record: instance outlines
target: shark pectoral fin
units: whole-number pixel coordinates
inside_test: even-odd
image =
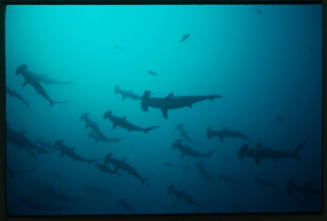
[[[168,109],[164,108],[161,108],[162,113],[165,119],[169,118],[168,117]]]

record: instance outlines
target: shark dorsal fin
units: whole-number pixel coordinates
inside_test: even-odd
[[[169,93],[167,97],[165,98],[170,98],[174,96],[174,94],[173,93]]]
[[[258,142],[256,146],[256,147],[260,149],[261,148],[263,148],[263,146],[261,142]]]

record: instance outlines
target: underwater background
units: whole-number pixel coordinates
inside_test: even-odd
[[[6,86],[24,98],[19,100],[7,93],[6,102],[7,140],[7,203],[8,215],[59,215],[209,213],[252,213],[319,212],[322,207],[321,191],[322,159],[321,152],[322,68],[322,5],[237,5],[65,6],[36,6],[8,6],[6,12]],[[186,96],[220,95],[217,99],[203,101],[178,109],[168,110],[168,119],[164,118],[160,110],[150,107],[147,112],[142,110],[140,98],[147,89],[153,97]],[[23,87],[24,77],[15,71],[24,63],[29,71],[59,81],[72,81],[65,84],[37,84],[43,87],[52,100],[67,102],[51,105],[28,83]],[[252,156],[240,157],[241,146],[248,144],[250,149],[259,150],[258,143],[282,152],[291,152],[299,145],[305,143],[296,157],[291,156],[284,159],[263,159],[258,166]],[[103,164],[108,152],[115,158],[132,166],[141,176],[147,179],[144,183],[123,169],[111,174],[99,169],[96,165]],[[160,126],[146,133],[139,131],[128,131],[119,127],[113,128],[113,122],[102,117],[109,110],[115,115],[142,128]],[[93,128],[87,127],[81,116],[84,112],[108,138],[123,138],[117,142],[97,142],[89,133]],[[182,144],[200,153],[214,152],[211,157],[182,156],[181,149],[172,148],[177,139],[182,139]],[[100,159],[95,162],[78,161],[62,153],[55,143],[60,140],[84,159]],[[209,127],[216,131],[236,131],[248,138],[227,136],[222,140],[217,137],[208,138],[206,131]],[[117,89],[136,94],[136,99],[123,99]],[[180,123],[190,138],[182,137],[177,127]],[[292,179],[298,187],[290,190],[288,185]],[[114,170],[115,166],[109,163],[106,168]]]

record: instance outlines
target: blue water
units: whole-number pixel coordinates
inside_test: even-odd
[[[49,153],[39,154],[33,149],[36,158],[11,143],[7,142],[7,166],[14,170],[25,171],[7,178],[7,201],[9,215],[120,214],[132,213],[151,214],[179,213],[300,212],[320,212],[321,206],[321,194],[310,194],[307,199],[298,191],[288,196],[287,185],[292,176],[298,186],[310,183],[310,188],[321,189],[321,115],[322,87],[321,83],[322,5],[276,5],[154,6],[8,6],[6,13],[6,85],[24,97],[30,105],[30,109],[21,101],[7,94],[6,110],[8,127],[17,132],[15,136],[24,136],[37,145],[36,140],[41,139],[52,144],[61,139],[67,147],[74,147],[76,153],[87,159],[100,158],[98,162],[90,164],[74,160],[65,155],[61,157],[58,149],[46,147]],[[172,93],[177,96],[217,94],[223,97],[211,101],[203,101],[188,107],[168,111],[168,119],[164,118],[160,110],[150,107],[147,113],[142,110],[140,100],[123,99],[113,91],[116,85],[125,90],[131,90],[141,97],[146,89],[151,91],[154,97],[165,97]],[[257,142],[280,151],[291,151],[302,142],[306,142],[296,160],[292,157],[278,160],[265,159],[257,166],[253,158],[247,157],[240,159],[238,153],[245,140],[227,137],[222,142],[217,138],[207,139],[206,131],[209,126],[214,130],[220,130],[225,127],[245,134],[251,141],[249,148],[257,148]],[[48,85],[40,83],[53,100],[68,102],[51,106],[48,101],[38,94],[30,84],[23,86],[23,75],[16,75],[16,67],[26,63],[28,70],[58,80],[75,82],[67,85]],[[148,180],[143,184],[135,177],[122,170],[117,174],[106,174],[95,168],[96,163],[101,163],[108,153],[118,160],[124,159]],[[196,144],[189,143],[182,138],[184,144],[199,152],[217,151],[210,158],[194,158],[182,155],[180,151],[171,147],[180,136],[176,126],[181,123]],[[114,130],[112,123],[102,115],[110,109],[115,116],[124,117],[130,122],[142,127],[161,126],[146,134],[142,132],[128,131],[118,127]],[[118,142],[96,142],[88,136],[90,130],[80,118],[82,113],[89,113],[89,118],[94,121],[106,136],[126,138]],[[190,196],[203,207],[198,207],[167,193],[170,185]],[[204,162],[204,169],[215,181],[211,182],[200,176],[197,164],[200,160]],[[257,176],[269,180],[278,187],[274,188],[256,184],[252,179]],[[237,183],[227,183],[218,177],[222,174],[231,177]],[[103,192],[87,191],[85,184],[100,188]],[[131,206],[132,211],[118,203],[122,198]],[[184,34],[189,34],[189,38],[180,43]],[[154,71],[158,76],[149,75],[148,70]],[[48,188],[55,190],[57,194],[51,194]],[[64,199],[61,194],[75,200]]]

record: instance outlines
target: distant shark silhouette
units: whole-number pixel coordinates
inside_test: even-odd
[[[23,86],[29,84],[33,87],[35,91],[49,102],[50,106],[53,106],[53,104],[66,103],[68,102],[66,101],[55,101],[51,98],[49,96],[44,88],[38,80],[39,79],[34,78],[27,69],[27,65],[23,64],[24,65],[21,65],[17,68],[16,73],[17,75],[21,74],[23,76],[24,80]]]
[[[238,155],[239,159],[243,159],[245,156],[254,158],[255,161],[257,166],[259,166],[262,160],[268,159],[272,159],[277,160],[284,158],[291,158],[298,159],[298,155],[300,150],[302,149],[306,142],[303,142],[294,149],[293,151],[289,152],[282,151],[270,148],[264,147],[262,145],[259,141],[256,146],[256,148],[252,149],[248,148],[248,144],[244,144],[240,149],[238,153]]]
[[[112,111],[108,110],[103,116],[104,119],[109,119],[113,124],[113,129],[117,128],[115,127],[120,127],[125,129],[129,131],[127,132],[134,131],[144,131],[142,132],[147,133],[150,131],[159,127],[160,126],[153,126],[145,128],[140,127],[135,125],[131,123],[126,120],[126,117],[119,117],[112,114]]]
[[[183,191],[180,191],[176,189],[173,185],[170,185],[168,189],[168,195],[173,195],[175,196],[177,201],[182,200],[183,200],[191,205],[195,206],[200,209],[204,208],[203,207],[202,205],[197,202],[189,195]]]
[[[95,121],[93,121],[89,118],[89,114],[87,113],[85,113],[81,115],[80,118],[82,120],[86,123],[86,128],[90,128],[92,130],[89,134],[89,137],[95,139],[96,142],[118,142],[122,140],[124,138],[110,138],[104,135],[103,133],[97,125]]]
[[[176,96],[172,93],[170,93],[167,97],[163,98],[155,98],[150,97],[151,93],[149,90],[145,91],[142,97],[141,104],[142,110],[146,112],[148,111],[148,107],[156,108],[161,110],[163,116],[166,120],[168,117],[168,110],[175,109],[184,108],[182,107],[187,107],[191,108],[194,103],[200,102],[206,100],[213,100],[217,98],[221,98],[221,96],[219,95],[197,96]]]
[[[141,100],[141,96],[138,95],[134,93],[133,92],[132,90],[128,91],[126,90],[120,89],[118,85],[116,85],[114,91],[115,94],[120,94],[122,97],[123,102],[126,99],[124,98],[128,98],[134,100]]]
[[[104,165],[110,164],[114,167],[114,171],[117,172],[119,171],[117,170],[123,170],[129,174],[136,177],[136,178],[140,180],[143,185],[148,179],[140,175],[138,171],[133,167],[126,162],[126,158],[125,158],[121,160],[114,158],[113,158],[111,153],[110,153],[106,155],[104,161]]]
[[[26,99],[21,95],[15,91],[7,87],[6,88],[6,93],[11,96],[16,98],[21,101],[29,108],[30,108],[30,106]]]
[[[30,154],[31,157],[36,158],[36,157],[33,150],[36,150],[39,154],[44,153],[48,153],[50,152],[46,150],[39,147],[26,137],[24,132],[22,130],[21,132],[13,130],[14,129],[10,128],[8,124],[7,125],[6,134],[7,142],[14,144],[14,145],[22,150],[23,150]]]
[[[55,142],[55,145],[59,147],[60,155],[60,157],[63,157],[65,155],[70,158],[74,160],[84,162],[91,163],[101,160],[99,159],[87,159],[81,156],[74,151],[75,148],[73,147],[68,147],[63,144],[64,141],[63,140],[59,140]]]
[[[117,206],[121,208],[124,212],[129,213],[135,213],[136,211],[132,205],[125,199],[121,198],[123,199],[121,199],[117,202]]]
[[[176,148],[182,153],[182,157],[183,159],[185,155],[187,155],[195,158],[206,157],[210,158],[215,151],[215,150],[205,153],[201,153],[194,150],[192,148],[182,144],[182,140],[181,139],[177,139],[172,146],[172,149],[176,149]]]
[[[225,137],[238,138],[242,139],[250,143],[251,143],[250,139],[245,135],[240,132],[236,131],[230,130],[226,127],[219,131],[215,131],[210,127],[208,127],[206,132],[207,134],[207,138],[210,139],[213,137],[217,137],[219,138],[221,142],[223,142]]]
[[[200,163],[199,161],[196,165],[199,170],[199,175],[205,179],[206,180],[212,183],[216,183],[217,180],[213,177],[208,174],[208,173],[204,168],[204,163],[202,160]]]
[[[155,76],[157,76],[159,75],[155,72],[150,70],[148,70],[148,74]]]
[[[181,137],[182,137],[188,142],[192,144],[199,144],[199,142],[194,140],[190,137],[188,133],[184,128],[184,124],[181,123],[177,125],[176,128],[179,132]]]
[[[190,37],[190,34],[184,34],[181,40],[180,39],[180,43],[182,43]]]

